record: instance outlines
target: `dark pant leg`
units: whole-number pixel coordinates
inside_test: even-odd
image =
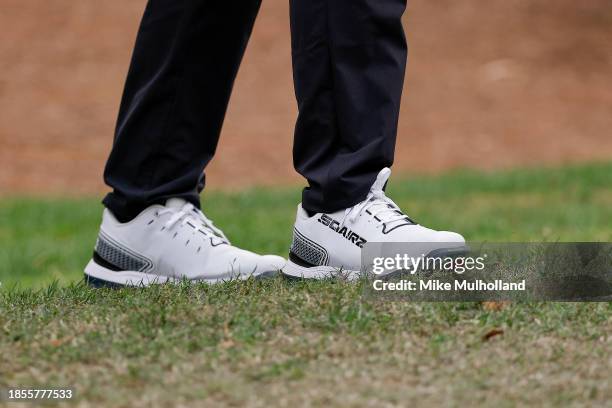
[[[164,202],[169,197],[181,197],[199,206],[199,193],[204,185],[203,170],[214,155],[234,80],[254,24],[261,0],[150,0],[148,4],[139,30],[120,109],[113,148],[105,169],[105,182],[114,189],[104,200],[104,204],[122,221],[128,221],[151,204]]]
[[[310,186],[303,191],[303,205],[309,212],[330,212],[349,207],[363,200],[380,170],[391,165],[393,161],[401,96],[407,55],[407,48],[401,18],[406,7],[406,0],[291,0],[292,51],[295,86],[299,109],[294,146],[294,163],[297,171],[308,180]]]

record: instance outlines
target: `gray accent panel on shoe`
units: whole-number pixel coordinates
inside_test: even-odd
[[[328,252],[321,246],[317,244],[303,235],[296,229],[294,229],[293,240],[290,251],[293,254],[309,264],[320,266],[327,265],[329,259]]]
[[[153,264],[151,260],[132,251],[114,240],[106,234],[101,231],[96,242],[95,250],[100,257],[124,271],[131,271],[144,272],[148,271],[152,268]]]

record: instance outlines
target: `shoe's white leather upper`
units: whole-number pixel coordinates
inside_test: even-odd
[[[300,204],[298,207],[294,231],[294,242],[291,248],[304,253],[322,251],[326,252],[326,265],[359,271],[361,266],[361,248],[365,242],[390,243],[427,243],[427,250],[434,250],[439,247],[450,248],[466,245],[464,239],[459,233],[432,230],[415,223],[403,213],[396,204],[385,195],[383,188],[391,172],[387,167],[381,171],[369,194],[365,200],[350,208],[329,214],[316,214],[310,217]],[[423,252],[424,245],[418,245],[417,252]],[[296,239],[303,248],[295,248]],[[312,249],[307,248],[308,243],[312,245]]]
[[[189,280],[220,280],[253,276],[281,269],[286,261],[282,257],[270,255],[260,255],[232,246],[220,230],[197,209],[192,205],[180,199],[170,199],[165,206],[157,205],[149,207],[129,223],[119,223],[109,210],[104,211],[100,235],[137,256],[148,260],[145,272],[151,274]]]

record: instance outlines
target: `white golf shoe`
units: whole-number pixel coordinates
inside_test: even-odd
[[[391,173],[388,167],[380,172],[367,197],[364,201],[352,207],[329,214],[320,213],[310,216],[299,204],[293,235],[293,240],[290,250],[289,260],[282,272],[287,278],[322,279],[341,276],[352,281],[362,275],[365,269],[361,264],[361,249],[367,242],[386,243],[412,243],[405,246],[412,249],[411,256],[439,256],[445,253],[461,253],[467,249],[464,238],[459,234],[453,232],[437,231],[419,225],[405,215],[397,205],[385,195],[383,189]]]
[[[276,274],[286,263],[285,259],[272,255],[260,255],[232,246],[224,235],[199,209],[181,199],[169,199],[165,206],[155,205],[148,208],[130,222],[120,224],[109,210],[105,208],[99,235],[96,244],[93,258],[85,268],[85,279],[94,286],[146,286],[150,284],[172,282],[181,280],[215,282],[252,277],[266,277]]]

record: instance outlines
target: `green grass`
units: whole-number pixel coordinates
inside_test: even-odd
[[[279,279],[263,282],[234,282],[213,286],[188,284],[132,290],[92,290],[79,283],[94,243],[101,210],[97,199],[68,200],[29,198],[4,198],[0,206],[0,386],[73,386],[81,403],[112,406],[185,405],[313,405],[321,406],[466,405],[604,405],[612,399],[612,335],[612,303],[560,304],[513,304],[500,311],[487,310],[475,303],[448,304],[385,302],[362,299],[362,287],[341,282],[288,283]],[[525,170],[486,174],[465,171],[438,177],[391,180],[388,194],[423,225],[460,231],[471,241],[612,241],[612,164],[594,164],[554,169]],[[205,196],[205,210],[236,244],[253,250],[285,254],[289,243],[294,213],[300,194],[299,189],[255,190],[234,194],[214,192]],[[486,341],[482,337],[494,328],[504,332]]]

